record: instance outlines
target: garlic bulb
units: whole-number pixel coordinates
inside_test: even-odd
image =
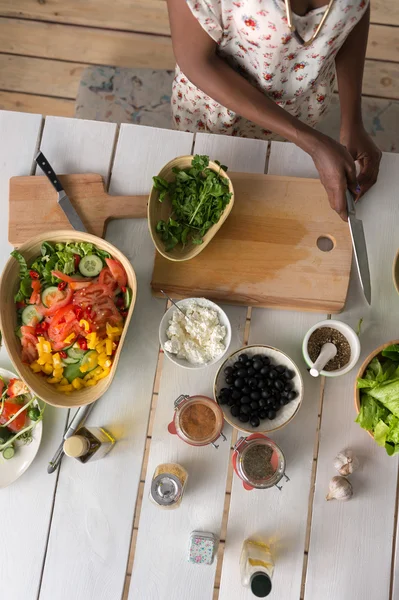
[[[351,474],[358,469],[359,465],[359,460],[351,449],[346,449],[341,452],[335,457],[334,462],[334,466],[340,475],[346,476]]]
[[[329,492],[326,497],[326,500],[330,500],[334,499],[341,500],[349,500],[353,495],[353,489],[351,484],[345,477],[339,476],[334,476],[331,480],[329,486]]]

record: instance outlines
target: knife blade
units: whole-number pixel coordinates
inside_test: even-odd
[[[62,185],[50,164],[42,152],[39,152],[35,158],[36,162],[43,172],[47,177],[55,189],[58,195],[58,203],[73,228],[78,231],[87,232],[87,230],[77,212],[73,206]]]
[[[352,241],[357,268],[364,295],[369,305],[371,304],[371,287],[369,266],[366,242],[362,220],[356,218],[356,211],[354,199],[349,189],[346,189],[346,196],[348,215],[348,220]]]
[[[74,434],[77,429],[84,424],[94,405],[94,402],[92,404],[83,406],[78,409],[70,423],[64,435],[60,445],[57,449],[53,457],[50,461],[47,468],[47,472],[50,474],[56,470],[60,463],[64,455],[63,447],[64,441]]]

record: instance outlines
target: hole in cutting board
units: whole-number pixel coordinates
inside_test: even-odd
[[[317,244],[318,249],[324,252],[330,252],[335,246],[335,241],[332,237],[325,235],[324,236],[320,236],[317,240],[316,244]]]

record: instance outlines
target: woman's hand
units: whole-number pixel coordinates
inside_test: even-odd
[[[347,206],[345,193],[348,187],[356,196],[357,191],[356,166],[352,156],[345,147],[327,136],[321,134],[312,145],[312,150],[310,154],[319,173],[320,179],[327,192],[329,201],[331,208],[337,212],[343,220],[347,221]]]
[[[355,161],[359,162],[360,171],[357,177],[360,191],[357,195],[357,199],[364,195],[376,182],[378,175],[382,154],[362,125],[350,129],[349,131],[341,131],[340,141],[347,149]]]

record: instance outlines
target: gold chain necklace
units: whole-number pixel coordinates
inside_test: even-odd
[[[309,40],[305,41],[302,37],[297,31],[295,26],[293,23],[293,15],[291,7],[291,0],[285,0],[286,11],[287,15],[287,20],[289,28],[298,42],[300,44],[306,47],[310,46],[312,44],[319,34],[331,10],[334,0],[330,0],[328,5],[318,26],[316,30]]]

